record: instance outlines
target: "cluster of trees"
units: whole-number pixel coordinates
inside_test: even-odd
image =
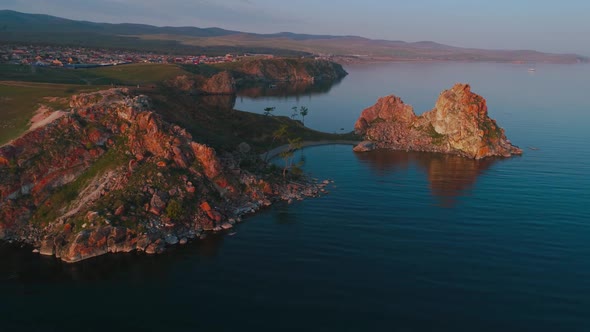
[[[299,107],[295,106],[294,106],[290,109],[292,109],[291,119],[295,119],[297,116],[301,116],[303,125],[305,126],[305,118],[308,114],[309,110],[307,107],[303,106]],[[264,115],[272,115],[272,112],[275,111],[276,107],[266,107],[264,110]]]

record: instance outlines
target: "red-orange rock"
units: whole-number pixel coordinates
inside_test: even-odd
[[[265,182],[264,181],[263,192],[268,195],[274,194],[273,193],[272,187],[269,183]]]
[[[419,116],[415,115],[411,106],[404,104],[400,97],[392,96],[380,98],[375,105],[364,110],[355,125],[355,132],[369,141],[354,150],[359,151],[365,151],[372,141],[374,148],[386,148],[398,150],[407,150],[437,152],[455,154],[470,158],[479,159],[491,156],[501,156],[506,157],[516,154],[521,154],[522,150],[512,145],[505,135],[503,129],[498,126],[494,120],[488,117],[486,101],[483,97],[471,92],[470,86],[466,84],[456,84],[452,89],[443,91],[440,95],[434,109]]]
[[[149,104],[143,96],[132,96],[124,89],[113,89],[74,96],[71,101],[72,109],[70,113],[51,123],[26,133],[0,149],[0,238],[19,236],[24,241],[31,241],[45,254],[54,254],[65,261],[73,262],[110,252],[116,252],[147,248],[150,243],[156,243],[153,249],[157,252],[163,249],[158,239],[161,224],[174,228],[168,231],[185,232],[187,227],[197,230],[215,229],[224,218],[233,216],[232,203],[252,202],[254,198],[267,202],[265,194],[273,195],[273,186],[246,172],[233,172],[228,167],[233,162],[222,163],[213,148],[193,141],[187,130],[165,121],[162,116],[148,109]],[[82,183],[78,197],[53,196],[62,187],[78,179],[107,152],[109,156],[117,158],[117,163],[101,163],[100,171]],[[201,200],[200,209],[182,209],[182,220],[171,220],[170,213],[164,213],[174,200],[183,208],[196,199]],[[37,209],[48,209],[55,213],[55,219],[33,224],[29,223],[33,215],[38,218]],[[226,199],[237,199],[214,208],[207,202],[215,191],[221,191]],[[126,225],[134,225],[140,230],[150,229],[150,234],[136,234],[124,227],[117,228],[109,225],[120,222]],[[157,164],[162,168],[155,172],[146,167],[145,180],[133,172],[145,168],[137,164],[141,161],[146,166]],[[75,233],[74,222],[86,224],[82,231]],[[19,168],[12,173],[3,167],[13,165]],[[174,168],[186,168],[176,173],[171,173]],[[106,206],[102,203],[115,201],[115,205]],[[162,172],[163,177],[148,178]],[[55,221],[64,222],[65,226],[59,226]],[[277,184],[275,190],[284,189]]]
[[[131,172],[132,172],[137,168],[138,164],[136,159],[131,159],[128,164],[128,171]]]
[[[200,208],[204,211],[207,212],[211,211],[211,208],[208,202],[204,202],[200,204]]]
[[[9,166],[10,162],[9,164],[9,160],[3,157],[0,157],[0,166]]]
[[[103,134],[99,129],[95,128],[91,128],[88,130],[87,137],[88,139],[95,145],[101,141]]]
[[[231,74],[227,71],[223,71],[205,80],[198,89],[200,93],[205,94],[232,94],[236,92],[235,82]]]
[[[207,214],[210,219],[213,220],[218,223],[219,222],[222,220],[222,216],[218,211],[210,210],[211,211],[207,211]]]
[[[114,215],[119,216],[123,215],[124,211],[125,213],[125,209],[124,205],[119,206],[116,210],[115,209]]]
[[[215,150],[205,145],[191,142],[191,147],[196,158],[203,165],[205,175],[210,179],[217,177],[220,173],[222,168],[220,163],[215,154]]]

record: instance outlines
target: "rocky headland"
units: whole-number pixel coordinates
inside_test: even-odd
[[[232,70],[237,79],[245,81],[294,82],[329,81],[339,80],[348,74],[340,64],[326,60],[300,59],[277,58],[275,59],[258,59],[244,62]]]
[[[456,84],[452,88],[441,93],[433,109],[419,116],[414,113],[412,106],[406,104],[398,97],[393,95],[385,97],[379,99],[376,104],[364,110],[355,124],[355,133],[361,136],[365,140],[353,149],[358,152],[367,151],[375,149],[385,149],[447,153],[475,159],[480,159],[494,156],[505,157],[522,154],[522,150],[516,146],[512,145],[505,135],[504,130],[497,125],[496,121],[489,117],[486,102],[484,98],[472,92],[469,84]]]
[[[181,75],[166,81],[165,84],[171,88],[197,95],[232,95],[236,93],[236,83],[232,75],[227,71],[221,71],[221,72],[214,74],[209,77],[202,75]]]
[[[108,253],[136,251],[159,253],[169,246],[202,236],[203,232],[229,229],[245,215],[280,200],[290,201],[320,195],[326,183],[318,183],[305,178],[284,178],[264,165],[260,169],[251,166],[261,162],[255,150],[244,142],[234,152],[224,151],[220,153],[211,146],[198,142],[187,129],[166,120],[162,114],[155,112],[152,98],[124,89],[112,89],[75,95],[69,101],[69,109],[63,110],[60,117],[34,129],[0,148],[0,239],[28,243],[43,255],[54,255],[69,263]]]
[[[329,87],[332,82],[339,81],[348,74],[341,65],[334,62],[323,60],[305,59],[272,58],[270,59],[258,59],[244,60],[240,62],[214,65],[182,66],[188,73],[166,81],[165,85],[177,90],[187,92],[193,95],[233,95],[240,89],[274,85],[289,82],[289,86],[297,84],[304,88],[319,82],[326,83]]]

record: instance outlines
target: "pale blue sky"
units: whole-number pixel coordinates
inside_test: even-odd
[[[568,52],[590,55],[590,1],[586,0],[467,0],[343,0],[339,1],[305,0],[168,0],[164,1],[148,0],[1,0],[0,9],[11,9],[25,12],[42,13],[69,18],[93,21],[118,23],[125,22],[175,26],[219,27],[235,30],[264,33],[287,31],[316,34],[357,35],[372,38],[411,41],[429,40],[457,46],[502,49],[534,49],[543,51],[564,53]]]

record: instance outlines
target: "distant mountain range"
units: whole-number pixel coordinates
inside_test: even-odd
[[[43,14],[30,14],[7,10],[0,10],[0,43],[20,43],[49,44],[141,50],[180,54],[208,53],[213,55],[231,52],[268,53],[287,56],[310,55],[330,55],[343,62],[350,61],[468,61],[573,63],[590,61],[587,57],[574,54],[551,54],[528,50],[489,50],[455,47],[428,41],[410,43],[402,41],[376,40],[355,36],[314,35],[285,32],[270,34],[258,34],[227,30],[218,28],[176,27],[160,27],[142,24],[114,24],[72,20]]]

